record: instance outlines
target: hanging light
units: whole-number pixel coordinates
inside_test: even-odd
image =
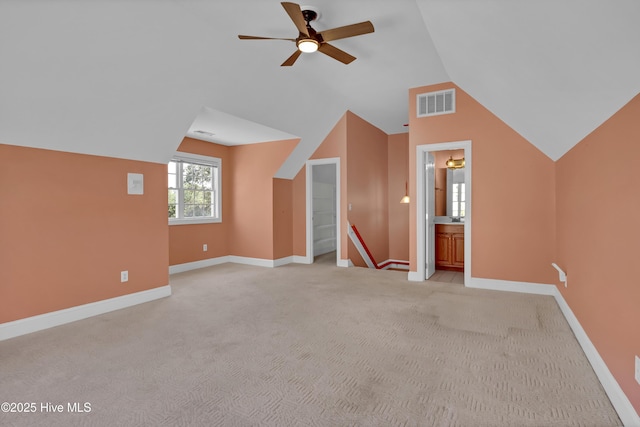
[[[410,198],[408,195],[408,184],[409,183],[405,182],[405,194],[402,198],[400,202],[402,204],[406,204],[410,203]]]
[[[453,159],[450,155],[450,159],[446,161],[446,167],[450,169],[455,169],[464,168],[465,164],[465,159],[464,157],[460,159]]]

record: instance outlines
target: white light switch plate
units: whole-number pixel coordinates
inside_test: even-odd
[[[635,357],[635,379],[640,385],[640,357],[636,356]]]

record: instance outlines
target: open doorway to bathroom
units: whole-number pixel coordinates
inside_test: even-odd
[[[417,216],[417,257],[418,269],[416,276],[409,278],[413,280],[429,280],[459,284],[470,283],[471,265],[471,140],[447,143],[422,145],[417,147],[417,198],[416,202]]]

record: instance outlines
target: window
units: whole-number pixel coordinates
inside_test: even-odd
[[[454,183],[452,189],[452,217],[465,217],[465,183]]]
[[[175,224],[221,222],[221,200],[220,181],[221,159],[203,156],[187,154],[182,154],[173,158],[168,165],[168,216],[170,224]]]

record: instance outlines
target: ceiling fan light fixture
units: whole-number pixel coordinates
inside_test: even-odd
[[[309,38],[306,38],[302,39],[297,42],[297,46],[300,51],[306,53],[311,53],[317,51],[319,47],[319,43],[315,40]]]

